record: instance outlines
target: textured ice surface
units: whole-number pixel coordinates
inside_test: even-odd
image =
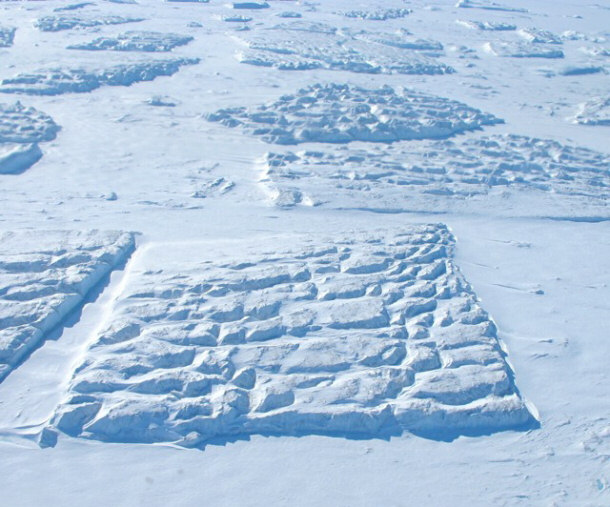
[[[66,401],[58,410],[53,424],[67,434],[109,441],[176,441],[184,445],[199,445],[211,438],[259,433],[292,434],[324,433],[373,437],[403,429],[449,438],[461,433],[472,434],[525,426],[532,420],[513,383],[512,375],[496,337],[496,328],[453,263],[454,239],[443,225],[413,226],[397,234],[351,235],[349,239],[301,240],[287,247],[239,243],[239,248],[218,255],[202,244],[197,258],[158,265],[152,258],[144,269],[132,273],[107,322],[72,379]]]
[[[43,155],[37,143],[53,140],[60,128],[49,116],[33,108],[24,106],[20,102],[10,105],[0,103],[0,174],[14,174],[22,172],[36,163]]]
[[[0,232],[0,243],[2,247],[0,254],[0,380],[4,379],[26,356],[44,340],[49,331],[61,324],[68,314],[81,306],[88,293],[131,253],[134,247],[133,235],[127,233],[90,231],[86,232],[44,231]]]
[[[143,21],[143,18],[116,16],[86,17],[74,16],[56,15],[54,16],[46,16],[37,20],[36,25],[41,31],[54,32],[76,28],[86,28],[107,25],[112,25]]]
[[[555,46],[549,46],[538,43],[497,42],[485,43],[485,49],[490,52],[498,56],[505,57],[528,58],[548,58],[553,59],[560,58],[564,58],[564,52]]]
[[[577,123],[585,125],[610,126],[610,97],[597,97],[580,105],[579,110],[573,121]]]
[[[134,83],[145,81],[151,81],[160,76],[170,76],[176,73],[184,65],[190,65],[198,63],[198,59],[180,58],[182,59],[160,60],[120,65],[106,68],[89,70],[81,69],[61,69],[47,70],[31,74],[20,74],[13,78],[4,79],[0,83],[0,93],[19,93],[33,95],[56,95],[67,93],[89,92],[105,85],[114,86],[129,86]]]
[[[247,64],[277,68],[283,70],[298,70],[323,69],[375,74],[384,73],[435,75],[454,73],[454,69],[443,63],[433,60],[427,56],[441,56],[443,47],[439,42],[417,39],[403,33],[371,33],[363,32],[352,34],[345,33],[333,34],[305,31],[268,30],[262,36],[258,31],[252,36],[246,35],[242,38],[249,48],[239,54],[240,61]]]
[[[88,43],[77,44],[69,46],[69,49],[98,50],[130,51],[153,52],[167,52],[179,46],[185,45],[192,41],[194,37],[171,33],[135,31],[130,31],[115,37],[100,37]]]
[[[16,30],[15,28],[5,27],[0,26],[0,48],[3,48],[12,46]]]
[[[591,214],[608,216],[610,212],[610,155],[551,141],[518,136],[498,136],[460,141],[442,141],[424,142],[409,146],[399,145],[361,149],[341,149],[330,152],[269,153],[266,158],[261,183],[275,204],[284,207],[301,204],[392,211],[406,210],[413,211],[446,212],[460,210],[488,213],[525,213],[508,198],[523,193],[528,196],[529,213],[544,215]]]
[[[206,116],[208,120],[219,122],[229,127],[241,127],[250,134],[260,136],[267,142],[281,144],[294,144],[307,142],[347,143],[353,141],[362,141],[390,143],[396,141],[435,138],[446,138],[466,131],[478,129],[485,125],[501,123],[500,119],[456,101],[409,90],[397,91],[388,86],[373,90],[341,84],[316,85],[300,90],[293,95],[282,96],[278,101],[251,110],[241,107],[222,109]]]

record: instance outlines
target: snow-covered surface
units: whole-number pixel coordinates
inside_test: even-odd
[[[3,100],[1,126],[0,229],[28,235],[20,250],[37,252],[50,229],[74,238],[93,230],[141,231],[129,262],[74,307],[75,311],[0,383],[0,473],[4,504],[20,505],[607,505],[610,501],[609,289],[610,233],[607,206],[609,128],[607,124],[610,6],[607,1],[545,0],[278,1],[258,2],[123,0],[71,3],[48,0],[0,2],[0,24],[11,31],[12,45],[0,49]],[[444,264],[481,319],[480,346],[451,348],[445,340],[465,338],[461,333],[442,334],[458,326],[457,299],[440,297],[444,280],[425,280],[439,290],[434,294],[393,293],[391,241],[437,223],[447,241]],[[168,41],[193,39],[166,52],[68,50],[92,43],[117,47],[134,31],[155,35],[153,47],[165,48]],[[420,297],[437,303],[418,327],[385,321],[397,304],[412,308]],[[293,359],[324,368],[326,380],[294,387]],[[438,358],[437,368],[425,373],[413,367],[419,340]],[[294,310],[316,312],[305,336],[289,334]],[[286,279],[262,290],[247,281],[269,279],[263,270],[298,277],[298,268],[312,280]],[[400,401],[426,403],[427,409],[398,425]],[[248,356],[284,343],[300,345],[284,355]],[[377,277],[380,287],[362,295],[362,280]],[[148,47],[149,36],[133,37],[126,44],[137,49]],[[399,72],[423,64],[452,72]],[[235,321],[215,321],[222,316],[243,307],[244,316]],[[344,241],[352,241],[349,259],[335,259]],[[455,417],[466,405],[474,395],[472,418]],[[266,59],[268,66],[244,64],[243,55]],[[100,381],[89,394],[77,391],[96,375]],[[312,408],[332,425],[312,424]],[[283,61],[308,64],[290,73]],[[208,393],[199,376],[215,377]],[[336,247],[318,258],[302,255]],[[372,104],[385,94],[391,104]],[[209,120],[223,110],[223,122]],[[376,273],[357,273],[365,265]]]

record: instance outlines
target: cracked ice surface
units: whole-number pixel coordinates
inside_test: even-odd
[[[362,141],[390,143],[401,140],[411,140],[445,138],[484,126],[502,123],[500,119],[456,101],[410,90],[396,91],[388,86],[373,90],[342,84],[317,85],[299,90],[296,94],[283,96],[275,102],[251,110],[241,107],[222,109],[206,116],[208,120],[219,122],[229,127],[241,127],[249,134],[260,136],[265,142],[281,144],[295,144],[307,142],[344,143]]]
[[[168,52],[177,47],[188,44],[194,37],[171,33],[150,32],[140,31],[129,31],[114,37],[100,37],[90,42],[69,46],[68,49],[95,50],[131,51],[150,52]]]
[[[286,207],[300,204],[393,211],[399,210],[441,212],[464,210],[496,214],[506,212],[514,214],[517,207],[510,197],[528,196],[528,213],[544,215],[584,214],[609,215],[608,200],[610,196],[610,157],[604,153],[547,140],[511,135],[497,135],[477,139],[422,142],[412,146],[394,145],[390,147],[359,149],[340,149],[333,152],[306,151],[267,154],[260,183],[267,191],[276,205]]]
[[[182,59],[160,60],[120,65],[106,68],[89,70],[81,69],[52,69],[30,74],[20,74],[12,78],[3,79],[0,83],[0,93],[19,93],[31,95],[57,95],[67,93],[86,93],[103,86],[129,86],[135,83],[145,81],[151,81],[161,76],[170,76],[179,71],[182,66],[196,64],[200,60],[194,59],[180,58]]]
[[[0,256],[0,380],[4,379],[26,356],[44,340],[49,331],[61,324],[68,314],[81,306],[87,294],[130,254],[134,247],[133,235],[126,233],[90,231],[83,232],[37,231],[0,232],[0,242],[2,249]]]
[[[13,174],[22,172],[37,162],[43,155],[37,143],[55,139],[56,135],[60,128],[51,117],[31,107],[25,107],[20,102],[9,105],[0,103],[0,174]]]
[[[496,336],[496,328],[453,263],[454,240],[445,225],[413,226],[397,234],[381,233],[376,237],[354,233],[349,239],[315,241],[301,239],[284,248],[274,240],[272,251],[260,242],[216,253],[214,244],[193,246],[194,258],[174,260],[162,263],[154,255],[131,275],[110,316],[72,379],[65,403],[57,411],[53,424],[67,434],[108,441],[177,441],[184,445],[199,445],[211,438],[258,433],[294,434],[327,433],[376,436],[395,429],[450,436],[524,426],[532,419],[517,391]]]

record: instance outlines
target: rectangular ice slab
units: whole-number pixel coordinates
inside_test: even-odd
[[[133,234],[117,232],[22,231],[18,232],[0,232],[0,243],[2,247],[0,254],[0,381],[4,379],[26,356],[44,340],[47,333],[60,324],[67,315],[81,306],[88,293],[114,269],[130,255],[134,248]]]
[[[496,328],[453,263],[454,240],[444,225],[411,226],[399,233],[351,234],[343,240],[288,236],[222,243],[217,241],[174,245],[153,245],[130,274],[109,319],[74,375],[64,402],[59,408],[51,424],[69,435],[116,442],[174,441],[187,446],[199,446],[211,438],[232,438],[254,433],[288,435],[315,433],[374,437],[407,430],[437,438],[450,439],[461,433],[473,434],[528,426],[533,420],[518,392],[496,336]]]

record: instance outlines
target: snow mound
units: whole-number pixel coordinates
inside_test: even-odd
[[[0,380],[4,379],[35,348],[43,341],[48,333],[62,323],[66,316],[81,306],[89,292],[130,255],[134,248],[134,237],[127,233],[91,231],[87,232],[43,231],[0,232],[1,249],[0,256]]]
[[[426,55],[439,56],[443,46],[436,42],[410,38],[405,35],[360,33],[353,37],[344,32],[340,35],[307,31],[294,33],[290,31],[270,30],[262,36],[258,32],[253,36],[242,36],[243,41],[248,45],[248,49],[238,54],[239,59],[242,63],[285,70],[298,70],[321,69],[377,74],[381,73],[392,74],[433,75],[449,74],[455,72],[450,66],[430,59],[416,51],[432,51]]]
[[[69,16],[60,15],[58,16],[46,16],[37,20],[35,24],[39,30],[47,32],[54,32],[76,28],[87,28],[108,25],[122,24],[143,21],[144,19],[140,18],[117,16],[104,16],[95,18],[91,17]]]
[[[31,95],[57,95],[67,93],[78,93],[89,92],[103,86],[129,86],[135,83],[145,81],[151,81],[161,76],[170,76],[179,71],[182,66],[200,63],[198,59],[180,58],[182,59],[161,60],[127,64],[94,70],[74,69],[65,70],[59,69],[53,69],[31,74],[20,74],[13,78],[4,79],[0,83],[0,93],[19,93]]]
[[[366,20],[382,21],[386,20],[403,18],[412,13],[412,10],[403,8],[390,8],[388,9],[379,9],[372,11],[354,10],[341,13],[344,17]]]
[[[527,58],[548,58],[553,59],[564,58],[564,54],[562,50],[552,46],[548,46],[537,43],[500,42],[490,42],[485,44],[485,49],[489,52],[498,56],[504,57]]]
[[[462,141],[430,141],[408,146],[372,147],[365,149],[341,149],[331,152],[267,153],[260,182],[276,206],[321,205],[336,208],[369,209],[380,211],[465,212],[489,215],[506,214],[556,216],[575,214],[610,216],[610,156],[597,152],[552,141],[512,135],[500,135]]]
[[[43,155],[37,143],[53,140],[60,128],[49,116],[33,108],[24,106],[18,102],[12,105],[0,104],[0,174],[18,174],[33,166]]]
[[[14,39],[14,37],[16,30],[15,28],[4,27],[0,26],[0,48],[4,48],[12,46]]]
[[[580,105],[579,110],[574,119],[575,123],[584,125],[603,126],[610,126],[610,97],[597,97]]]
[[[87,43],[79,44],[68,46],[68,49],[95,50],[132,51],[151,52],[168,52],[177,47],[185,45],[192,41],[194,37],[171,33],[150,32],[142,31],[130,31],[115,37],[101,37]]]
[[[254,434],[328,434],[373,437],[404,430],[447,439],[462,433],[473,434],[527,426],[533,421],[518,393],[496,336],[495,326],[451,260],[455,241],[444,225],[412,226],[397,234],[381,233],[376,238],[356,233],[348,239],[308,240],[291,238],[289,247],[242,243],[219,256],[214,245],[193,245],[194,258],[184,259],[184,244],[170,263],[146,256],[145,268],[131,274],[109,320],[72,379],[65,403],[58,408],[52,425],[69,435],[118,442],[174,441],[186,446],[202,446],[207,440]]]
[[[376,90],[341,84],[317,84],[282,97],[278,101],[250,110],[242,107],[223,109],[206,116],[209,121],[219,122],[228,127],[240,126],[248,133],[259,136],[266,142],[281,144],[295,144],[308,142],[345,143],[361,141],[390,143],[401,140],[415,140],[433,138],[445,138],[484,126],[502,123],[500,119],[456,101],[409,90],[397,92],[388,85]]]
[[[95,3],[91,2],[80,2],[82,3],[69,4],[63,7],[58,7],[52,10],[55,12],[63,12],[68,11],[79,10],[86,7],[95,5]]]
[[[517,26],[513,24],[501,22],[482,21],[466,20],[457,20],[457,23],[468,28],[484,31],[513,31],[517,29]]]

